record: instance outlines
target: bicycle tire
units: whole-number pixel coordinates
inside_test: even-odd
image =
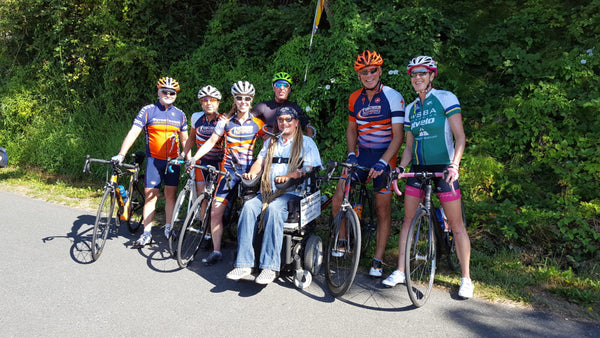
[[[143,223],[143,210],[145,202],[145,196],[143,186],[139,179],[135,184],[132,190],[132,195],[130,198],[130,204],[129,206],[130,210],[129,217],[127,221],[127,225],[128,229],[131,234],[135,234],[139,230]]]
[[[361,234],[359,226],[359,221],[355,211],[351,209],[344,211],[340,211],[331,224],[327,248],[325,265],[326,269],[325,275],[328,288],[333,296],[339,297],[345,294],[352,284],[356,275],[359,262],[361,241]],[[340,236],[340,228],[343,220],[346,220],[346,247],[343,253],[340,254],[336,247]]]
[[[179,194],[176,200],[171,221],[171,233],[168,240],[169,247],[169,251],[171,255],[175,256],[176,254],[178,244],[178,240],[183,224],[188,213],[191,208],[193,202],[193,191],[190,189],[195,189],[195,187],[191,187],[186,186]]]
[[[460,268],[460,262],[457,255],[455,244],[455,239],[452,230],[444,235],[445,242],[448,247],[448,253],[447,258],[448,264],[451,270],[456,271]],[[466,214],[463,200],[461,202],[461,209],[463,222],[466,230],[467,226]]]
[[[102,199],[99,205],[94,226],[91,247],[92,257],[94,261],[98,260],[103,251],[111,227],[116,228],[116,217],[114,217],[115,205],[116,198],[112,187],[107,187],[104,192]]]
[[[196,198],[189,211],[184,222],[179,236],[176,254],[178,263],[181,268],[187,267],[193,260],[204,238],[207,229],[210,225],[210,205],[206,206],[204,214],[201,216],[202,205],[207,196],[208,195],[202,194]]]
[[[416,307],[420,307],[425,304],[429,297],[433,286],[436,266],[436,247],[434,230],[432,227],[437,225],[432,219],[433,215],[428,214],[426,209],[420,207],[417,211],[411,223],[408,234],[405,251],[406,284],[409,296],[412,302]]]

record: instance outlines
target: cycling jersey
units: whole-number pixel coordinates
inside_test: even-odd
[[[239,121],[235,115],[228,119],[220,119],[215,127],[214,133],[221,137],[225,137],[226,148],[225,149],[224,159],[222,163],[222,168],[232,165],[232,151],[239,160],[239,165],[240,169],[245,170],[250,167],[253,161],[253,152],[256,141],[258,137],[263,135],[262,128],[264,122],[249,112],[247,119],[243,121]]]
[[[210,138],[214,131],[221,114],[216,113],[216,117],[211,121],[209,121],[206,114],[203,111],[194,113],[191,118],[191,125],[195,130],[195,134],[196,144],[198,149]],[[208,161],[221,161],[223,158],[223,147],[221,142],[217,142],[211,150],[201,158],[203,162]]]
[[[404,130],[411,132],[414,136],[412,163],[417,165],[450,164],[454,156],[454,148],[453,135],[447,118],[462,111],[457,97],[451,92],[442,90],[432,89],[427,93],[425,100],[422,105],[419,98],[407,106],[407,113],[404,123]]]
[[[349,121],[358,123],[358,139],[359,157],[360,155],[360,149],[387,149],[392,140],[392,125],[397,123],[402,124],[404,121],[404,100],[401,94],[395,90],[387,86],[380,84],[379,90],[369,102],[365,89],[360,89],[351,94],[349,100]]]
[[[284,107],[290,107],[297,111],[299,115],[299,119],[302,129],[305,129],[309,122],[309,118],[301,108],[297,104],[293,102],[287,101],[280,103],[273,99],[273,100],[261,102],[252,109],[252,113],[257,117],[261,119],[267,126],[273,128],[276,124],[277,112]]]
[[[176,158],[179,154],[179,132],[187,132],[187,120],[183,111],[174,106],[165,109],[163,105],[157,102],[149,105],[142,108],[134,120],[133,124],[145,130],[146,144],[146,153],[148,157],[164,160],[168,158]]]

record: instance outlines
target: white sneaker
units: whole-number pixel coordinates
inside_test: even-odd
[[[256,283],[265,285],[270,283],[274,281],[276,277],[276,272],[272,270],[268,269],[263,269],[259,275],[255,280]]]
[[[474,284],[472,282],[470,278],[461,278],[461,285],[458,294],[458,296],[464,298],[464,299],[468,299],[473,297],[474,288]]]
[[[171,224],[167,224],[169,223],[165,224],[164,233],[165,237],[168,239],[169,239],[171,235],[171,231],[172,227]]]
[[[405,273],[400,271],[401,270],[395,270],[392,274],[382,281],[382,284],[387,287],[393,287],[397,285],[397,284],[401,284],[405,283],[406,277],[405,278]]]
[[[251,275],[252,271],[252,268],[243,268],[237,267],[239,268],[235,268],[226,275],[227,280],[228,279],[237,281],[247,276]]]

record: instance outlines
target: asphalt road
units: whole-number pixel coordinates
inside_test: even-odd
[[[290,278],[281,278],[264,288],[249,280],[234,282],[226,279],[225,274],[231,269],[233,250],[231,246],[225,249],[225,260],[216,266],[206,267],[197,261],[190,269],[179,270],[175,261],[167,255],[166,242],[157,228],[154,234],[156,245],[139,250],[128,248],[134,239],[123,226],[118,236],[108,241],[103,254],[97,262],[91,261],[90,244],[94,213],[52,204],[0,190],[0,226],[2,230],[0,250],[0,337],[78,337],[82,336],[175,337],[202,336],[228,337],[249,336],[273,337],[304,336],[352,337],[364,336],[485,337],[523,337],[540,336],[549,337],[600,337],[600,326],[577,322],[536,311],[490,303],[476,298],[464,301],[455,299],[456,288],[450,292],[436,290],[426,305],[418,309],[413,307],[403,285],[392,289],[381,288],[376,280],[360,274],[354,285],[343,299],[335,299],[327,293],[322,276],[317,276],[310,287],[304,290],[296,290]]]

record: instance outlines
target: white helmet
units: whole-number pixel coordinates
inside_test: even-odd
[[[254,96],[255,94],[255,89],[253,85],[250,82],[246,81],[239,81],[235,83],[232,85],[231,90],[232,95],[247,95]]]
[[[198,99],[202,99],[204,97],[213,97],[220,101],[222,98],[220,91],[216,88],[209,85],[207,85],[199,90],[198,95]]]
[[[425,67],[436,74],[435,75],[437,76],[437,65],[433,58],[429,56],[425,56],[421,55],[423,56],[418,56],[412,59],[409,63],[407,67],[407,74],[411,75],[410,74],[411,69],[418,66],[422,66]]]

